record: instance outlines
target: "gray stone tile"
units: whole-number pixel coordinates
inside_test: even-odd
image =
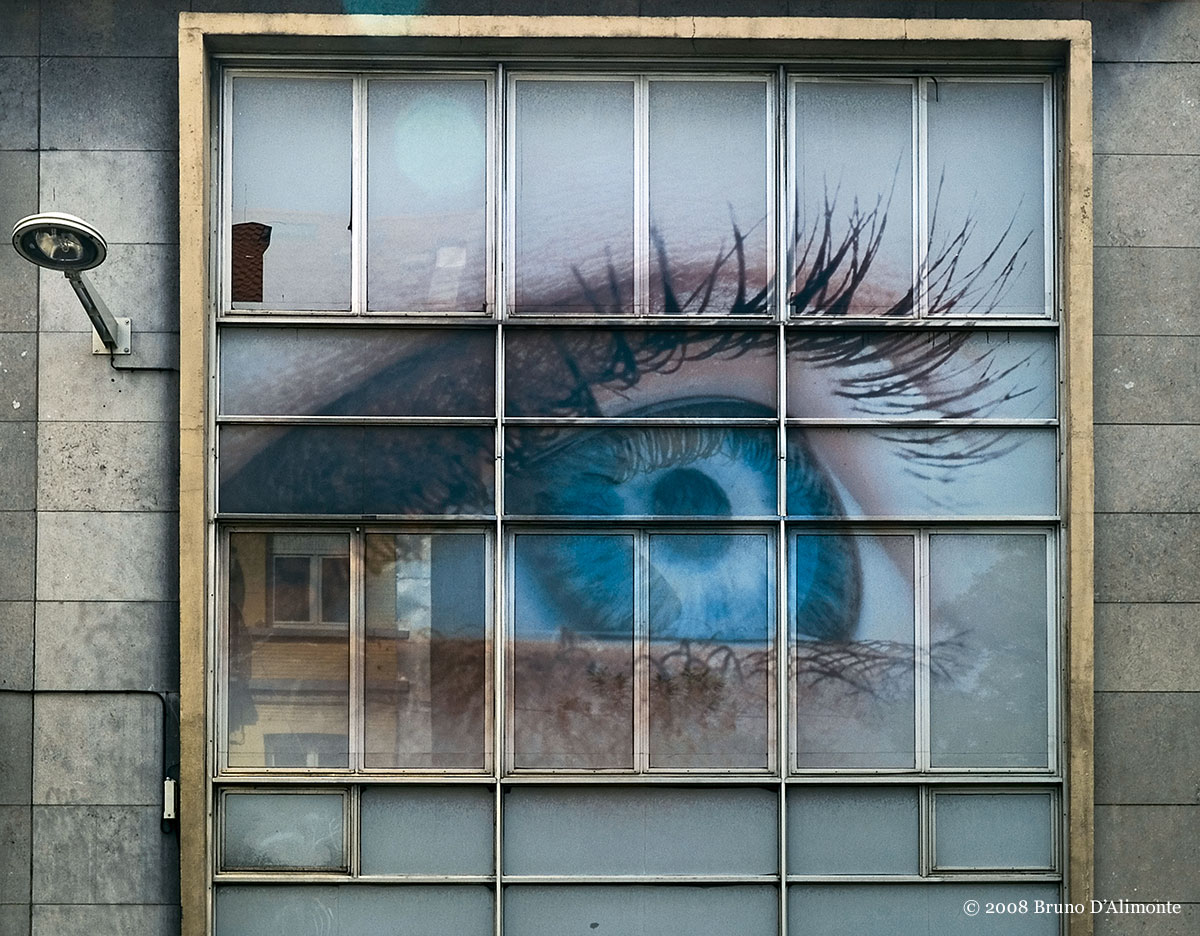
[[[5,249],[0,250],[0,332],[37,331],[37,267],[24,260],[4,243]],[[34,152],[16,152],[0,151],[0,178],[5,181],[0,187],[0,228],[9,233],[17,220],[38,211],[38,154]]]
[[[137,338],[148,332],[177,332],[179,319],[179,248],[175,245],[141,244],[111,244],[104,264],[87,273],[89,278],[114,315],[131,318],[136,348]],[[91,332],[91,325],[66,277],[48,270],[40,270],[39,325],[42,332]]]
[[[38,695],[35,700],[33,734],[33,799],[36,804],[119,805],[156,805],[162,802],[162,770],[163,706],[157,698],[145,695],[126,695],[71,693]]]
[[[696,0],[641,0],[640,5],[635,3],[633,12],[646,16],[728,16],[732,15],[753,16],[788,16],[788,0]],[[609,13],[607,3],[603,13]],[[554,4],[543,4],[544,9]],[[612,12],[626,12],[622,10]]]
[[[1095,801],[1100,804],[1198,804],[1200,800],[1200,692],[1157,693],[1153,692],[1099,692],[1095,699]]]
[[[1101,63],[1094,68],[1094,152],[1105,154],[1179,154],[1194,155],[1200,152],[1200,65],[1192,63],[1181,64]]]
[[[1200,169],[1200,156],[1171,156],[1113,155],[1094,157],[1095,233],[1096,246],[1189,247],[1200,246],[1200,188],[1194,184]]]
[[[65,211],[83,218],[96,227],[110,243],[175,243],[178,239],[178,163],[176,154],[165,152],[118,151],[58,151],[41,153],[40,166],[40,206],[42,211]]]
[[[936,4],[931,0],[916,0],[912,3],[901,0],[788,0],[788,15],[793,16],[840,17],[926,18],[935,16]]]
[[[97,936],[102,933],[117,936],[167,936],[180,930],[180,911],[178,906],[153,905],[55,905],[40,904],[33,907],[32,933],[36,936]]]
[[[0,556],[4,556],[4,562],[0,563],[0,602],[19,602],[30,601],[33,597],[35,538],[35,514],[31,512],[0,512]]]
[[[1096,248],[1094,255],[1094,326],[1096,335],[1200,335],[1200,309],[1193,300],[1200,292],[1200,250],[1193,248],[1111,248]]]
[[[0,807],[0,903],[28,903],[30,897],[31,806],[4,805]]]
[[[0,692],[0,805],[29,805],[31,801],[32,730],[32,695],[28,693]]]
[[[40,600],[61,601],[82,601],[100,599],[110,601],[175,601],[178,586],[177,515],[172,513],[42,512],[38,516],[38,560],[37,595]]]
[[[1200,630],[1200,604],[1140,603],[1136,604],[1100,603],[1095,606],[1095,686],[1098,691],[1140,691],[1163,692],[1200,690],[1200,654],[1196,654],[1196,635]]]
[[[70,15],[46,15],[41,18],[41,51],[43,55],[88,56],[170,56],[177,50],[178,13],[189,8],[188,0],[122,0],[118,2],[75,4]]]
[[[1095,687],[1099,692],[1183,692],[1200,690],[1200,658],[1194,652],[1195,634],[1200,624],[1200,603],[1098,603],[1095,607],[1095,630],[1096,648]]]
[[[1191,936],[1200,931],[1200,904],[1182,903],[1178,914],[1128,914],[1103,912],[1093,916],[1094,936]]]
[[[37,55],[39,50],[39,4],[23,0],[0,0],[0,22],[5,23],[5,29],[0,32],[0,55],[11,56]]]
[[[36,395],[38,348],[37,336],[31,333],[0,334],[0,421],[28,422],[37,418],[37,400]]]
[[[38,148],[38,61],[36,57],[0,57],[0,150],[34,150]]]
[[[0,422],[0,510],[22,510],[33,509],[36,493],[37,458],[36,451],[36,422]]]
[[[335,0],[193,0],[191,7],[196,12],[250,12],[355,13],[418,13],[425,12],[422,0]],[[353,9],[357,5],[363,9]],[[380,8],[386,5],[387,9]]]
[[[0,932],[10,936],[30,936],[30,906],[26,904],[0,904]]]
[[[1120,61],[1131,62],[1155,61],[1159,62],[1200,60],[1200,21],[1195,4],[1172,2],[1117,2],[1111,0],[1084,3],[1084,14],[1093,24],[1094,59],[1098,62]]]
[[[47,333],[40,337],[39,407],[42,423],[59,421],[134,422],[158,421],[175,422],[178,417],[178,373],[155,371],[122,371],[111,368],[107,355],[92,355],[90,334],[82,333]],[[147,333],[133,338],[135,349],[150,348],[173,338],[161,333]]]
[[[1147,423],[1151,424],[1194,423],[1200,411],[1200,337],[1097,337],[1094,342],[1094,418],[1097,423]]]
[[[125,423],[49,422],[42,424],[38,440],[38,472],[39,508],[45,510],[171,510],[178,506],[178,426],[166,423]],[[0,428],[0,452],[3,452],[3,432]]]
[[[178,150],[178,66],[175,58],[42,58],[41,83],[41,147],[50,150],[96,150],[113,149]],[[78,94],[81,85],[90,89],[87,95]]]
[[[33,834],[38,846],[33,855],[32,899],[35,904],[175,903],[179,900],[177,836],[163,833],[160,828],[161,807],[132,806],[34,806],[33,811]]]
[[[1098,601],[1191,602],[1200,600],[1200,577],[1195,573],[1200,564],[1200,514],[1100,514],[1095,520],[1095,569],[1096,597]]]
[[[1200,426],[1161,425],[1149,426],[1125,425],[1097,425],[1095,429],[1095,510],[1105,512],[1200,512]]]
[[[178,606],[169,602],[136,602],[84,601],[80,602],[40,602],[37,607],[36,671],[38,688],[69,689],[84,687],[98,689],[119,689],[130,688],[174,691],[178,690]]]
[[[33,674],[33,629],[34,606],[32,601],[0,601],[0,690],[8,689],[25,690],[32,688]]]
[[[1200,900],[1200,806],[1119,805],[1115,806],[1097,806],[1095,812],[1095,893],[1103,899],[1121,898],[1148,902],[1165,900],[1194,903]]]

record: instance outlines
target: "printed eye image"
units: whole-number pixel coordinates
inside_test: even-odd
[[[1046,601],[1058,506],[1057,334],[1025,321],[1047,316],[1042,82],[793,81],[789,95],[789,216],[779,225],[769,169],[773,88],[765,79],[688,80],[608,75],[580,81],[520,75],[511,84],[507,301],[504,323],[226,324],[220,334],[217,507],[226,517],[410,524],[412,529],[362,532],[353,611],[321,640],[344,641],[347,619],[362,619],[363,767],[483,770],[494,753],[514,770],[768,770],[783,747],[792,769],[955,767],[1046,768],[1049,698],[1036,678],[1005,694],[1005,682],[1051,666]],[[330,674],[321,690],[287,704],[323,707],[321,732],[257,728],[256,663],[272,640],[310,640],[335,577],[324,552],[288,556],[261,534],[235,534],[233,568],[264,608],[267,594],[288,614],[249,622],[251,597],[230,587],[229,763],[349,763],[347,681]],[[441,121],[483,152],[485,82],[372,82],[372,98],[385,125]],[[369,273],[378,311],[423,292],[438,263],[401,256],[410,242],[402,200],[376,200]],[[447,223],[468,214],[472,278],[456,287],[476,312],[484,303],[481,162],[455,164],[469,186],[412,195]],[[373,169],[416,187],[430,174],[430,153],[377,135]],[[912,159],[914,95],[927,93],[928,149],[920,183]],[[494,651],[505,676],[504,709],[488,712]],[[783,276],[774,271],[776,227],[789,231]],[[1008,134],[1023,140],[1021,161],[1001,159]],[[1010,577],[1039,584],[1019,601],[1004,584]],[[350,605],[350,560],[342,557],[340,604]],[[788,705],[791,738],[778,738],[777,706]],[[635,119],[645,118],[647,138],[635,146]],[[1016,115],[1001,135],[996,112]],[[986,611],[974,595],[998,596]]]

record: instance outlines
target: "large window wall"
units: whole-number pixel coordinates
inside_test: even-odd
[[[571,931],[685,933],[1058,932],[1058,916],[969,918],[962,902],[1057,901],[1062,879],[1059,361],[1055,81],[1042,74],[814,74],[787,66],[556,68],[510,64],[349,74],[230,69],[222,75],[219,309],[214,374],[218,594],[212,648],[215,933],[543,933]]]

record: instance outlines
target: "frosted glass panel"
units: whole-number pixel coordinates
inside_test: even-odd
[[[1053,867],[1053,797],[1047,792],[1003,794],[964,794],[936,793],[934,798],[935,868],[1016,869],[1045,869]]]
[[[795,683],[795,755],[799,768],[866,767],[913,767],[915,758],[914,539],[911,535],[800,534],[789,537],[788,578],[789,614],[793,629],[791,669]],[[934,647],[935,662],[940,661],[941,648]]]
[[[1011,517],[1054,516],[1057,512],[1057,432],[1054,428],[1012,429],[815,428],[788,431],[788,513],[792,516],[822,516],[840,506],[848,517],[960,517],[983,516]],[[841,495],[837,500],[812,496],[813,461],[819,462],[824,477],[836,479]]]
[[[516,82],[513,109],[515,145],[515,311],[533,313],[626,314],[633,310],[634,156],[634,84],[626,80],[523,80]]]
[[[494,335],[483,330],[419,330],[316,328],[224,328],[220,336],[220,406],[222,415],[423,416],[491,416],[494,411]]]
[[[599,788],[509,787],[505,795],[504,866],[508,874],[549,875],[582,874],[605,875],[770,874],[778,871],[778,797],[774,790],[752,788],[696,789],[611,787]]]
[[[277,426],[224,425],[219,429],[219,508],[222,512],[329,514],[489,514],[493,508],[494,468],[494,430],[487,428],[320,426],[301,425]]]
[[[344,797],[340,794],[227,794],[222,798],[224,835],[222,869],[226,870],[249,869],[309,869],[334,871],[346,869],[348,865],[343,846]]]
[[[486,246],[486,137],[487,88],[483,80],[374,80],[369,83],[368,172],[368,308],[372,310],[425,311],[481,311],[485,310]]]
[[[766,314],[767,308],[768,235],[771,219],[768,213],[768,93],[764,81],[658,81],[649,84],[649,201],[652,256],[650,266],[650,311],[654,314]]]
[[[568,934],[614,934],[635,936],[775,936],[778,924],[778,893],[774,887],[761,885],[710,886],[513,886],[504,889],[505,936],[564,936]]]
[[[766,768],[769,756],[773,628],[772,574],[773,552],[765,535],[709,533],[659,533],[649,537],[650,766],[663,768],[726,767]]]
[[[626,535],[518,535],[515,540],[514,575],[514,638],[512,670],[514,757],[516,767],[605,767],[630,769],[633,765],[633,537]]]
[[[529,426],[506,429],[505,513],[521,515],[719,517],[776,515],[776,436],[773,429],[707,426],[638,428],[568,429]],[[699,406],[674,415],[700,415]],[[711,405],[703,408],[714,414],[720,410]]]
[[[348,761],[350,588],[349,583],[349,543],[347,535],[245,533],[230,534],[229,547],[228,629],[225,737],[229,767],[347,767]]]
[[[930,86],[927,105],[930,217],[928,274],[930,312],[960,315],[1047,315],[1049,310],[1045,276],[1044,217],[1044,84],[1025,82],[998,83],[942,81]]]
[[[400,931],[406,936],[491,936],[493,917],[493,892],[489,886],[469,885],[438,886],[428,885],[404,885],[386,886],[364,885],[337,886],[305,885],[219,885],[216,889],[215,936],[394,936]]]
[[[669,418],[674,416],[774,417],[777,398],[776,331],[652,330],[519,329],[511,326],[505,329],[506,415],[522,417],[548,416]],[[704,401],[708,411],[697,411],[698,401]]]
[[[352,89],[350,80],[241,77],[233,80],[231,217],[232,305],[238,309],[308,310],[346,310],[350,308]]]
[[[481,534],[367,535],[365,545],[365,764],[368,768],[407,767],[482,768],[485,764],[489,661],[486,634],[488,592],[485,565],[485,537]]]
[[[402,787],[365,787],[361,794],[362,873],[366,875],[387,874],[475,874],[493,874],[493,817],[494,795],[491,786],[435,787],[409,785]]]
[[[967,884],[799,884],[788,887],[789,932],[806,936],[898,936],[1015,936],[1059,936],[1060,916],[1054,913],[1032,913],[1035,900],[1050,904],[1062,901],[1059,885],[1052,883],[993,884],[975,882]],[[1031,911],[1025,914],[965,914],[962,907],[969,899],[981,904],[1026,901]]]
[[[919,874],[919,836],[918,791],[911,787],[873,788],[794,786],[788,789],[788,867],[791,874]]]
[[[1057,347],[1055,334],[1037,331],[921,332],[822,331],[790,330],[788,336],[787,416],[799,418],[910,418],[933,419],[991,418],[996,419],[1052,418],[1056,417]]]
[[[891,84],[860,82],[799,82],[794,85],[795,163],[796,190],[793,223],[792,267],[787,301],[794,313],[816,315],[895,315],[912,314],[913,257],[912,214],[913,85],[908,82]]]
[[[941,653],[940,665],[931,667],[931,761],[934,766],[965,767],[1048,767],[1048,604],[1046,554],[1048,540],[1042,535],[970,535],[935,534],[930,537],[930,632],[933,654]]]

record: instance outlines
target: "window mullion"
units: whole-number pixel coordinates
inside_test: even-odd
[[[916,697],[915,711],[916,717],[915,733],[916,763],[917,770],[923,774],[929,772],[931,759],[930,748],[930,678],[932,649],[930,643],[930,616],[929,531],[922,528],[914,539],[917,552],[915,565],[917,576],[916,586],[914,590],[916,603],[915,614],[916,631],[915,635]]]
[[[635,78],[634,91],[634,205],[634,257],[635,279],[634,316],[647,315],[650,309],[649,290],[650,238],[649,227],[649,79],[643,75]]]
[[[367,310],[366,231],[366,201],[368,194],[366,187],[367,169],[367,77],[360,75],[354,79],[353,102],[351,192],[351,226],[352,230],[351,247],[351,314],[361,315]]]
[[[636,533],[634,584],[635,603],[634,642],[635,659],[634,672],[635,687],[634,696],[634,770],[638,773],[648,773],[650,765],[649,738],[650,673],[649,598],[649,534],[645,529]]]
[[[915,313],[918,318],[924,318],[928,312],[928,264],[929,238],[927,126],[927,94],[929,78],[918,78],[913,84],[913,138],[914,154],[913,165],[914,230],[915,240],[913,252],[914,263]]]
[[[349,730],[349,765],[352,771],[357,772],[364,770],[365,724],[365,682],[364,678],[365,652],[365,602],[363,549],[365,537],[361,528],[356,527],[350,537],[350,570],[351,608],[349,634],[349,685],[350,697]]]

